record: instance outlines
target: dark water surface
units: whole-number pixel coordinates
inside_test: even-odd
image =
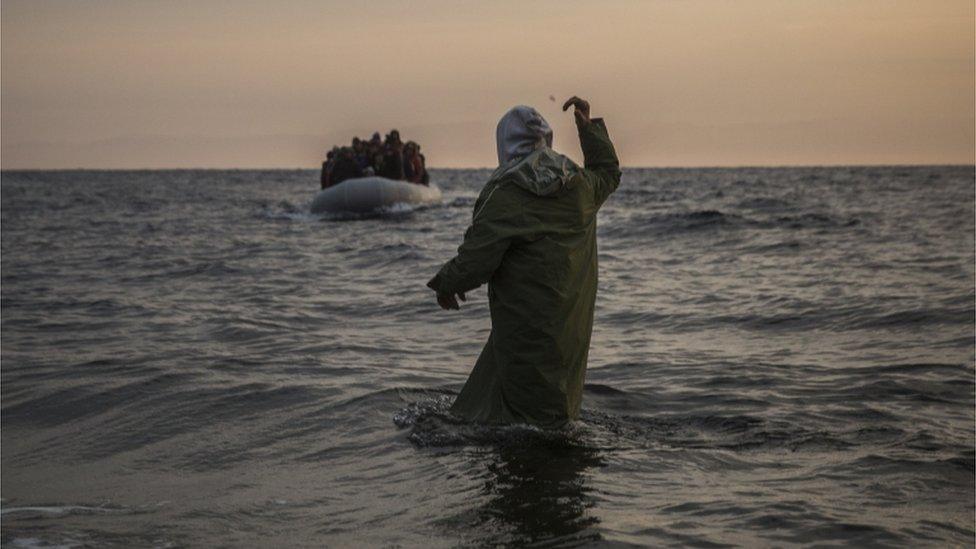
[[[432,179],[445,190],[444,205],[364,219],[321,219],[306,213],[318,178],[312,171],[6,172],[2,174],[2,542],[9,547],[416,546],[494,545],[787,546],[973,546],[974,538],[974,171],[971,167],[626,170],[622,185],[600,214],[601,279],[582,420],[564,431],[544,432],[525,427],[487,429],[459,424],[445,413],[486,339],[489,327],[485,289],[473,292],[460,312],[441,312],[424,284],[458,244],[486,170],[437,171]]]

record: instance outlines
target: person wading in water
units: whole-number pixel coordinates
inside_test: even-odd
[[[549,428],[558,427],[579,416],[593,317],[598,275],[596,236],[596,219],[599,208],[619,184],[621,173],[618,160],[603,120],[589,118],[589,103],[575,96],[562,105],[564,111],[573,105],[584,161],[584,169],[552,149],[552,130],[535,108],[515,106],[500,119],[496,132],[499,166],[493,173],[474,204],[473,219],[456,254],[426,285],[436,291],[438,304],[444,309],[459,309],[458,299],[465,301],[464,293],[487,282],[492,331],[468,379],[450,410],[453,414],[475,423],[527,423]]]

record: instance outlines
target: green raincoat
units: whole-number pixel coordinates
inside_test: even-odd
[[[585,161],[585,170],[546,146],[511,165],[502,166],[493,174],[475,203],[472,224],[467,230],[456,257],[445,264],[427,286],[441,293],[464,293],[487,282],[492,330],[473,370],[450,411],[456,415],[479,423],[526,423],[555,428],[579,416],[594,310],[598,275],[596,233],[597,210],[618,186],[621,173],[615,152],[602,119],[595,119],[578,130]]]

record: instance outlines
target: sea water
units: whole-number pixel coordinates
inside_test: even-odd
[[[600,282],[581,420],[558,432],[519,426],[491,429],[463,424],[446,413],[491,329],[485,290],[472,291],[460,311],[441,311],[425,284],[458,245],[488,170],[437,170],[431,179],[445,191],[443,205],[400,208],[376,216],[320,217],[308,213],[319,175],[312,171],[3,172],[0,182],[2,421],[0,536],[6,547],[134,547],[579,545],[694,546],[972,546],[974,540],[974,170],[973,166],[740,169],[630,169],[599,215]]]

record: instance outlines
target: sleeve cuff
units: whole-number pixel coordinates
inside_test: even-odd
[[[443,269],[427,282],[426,286],[432,290],[439,293],[453,293],[449,279],[451,277],[444,277]]]

